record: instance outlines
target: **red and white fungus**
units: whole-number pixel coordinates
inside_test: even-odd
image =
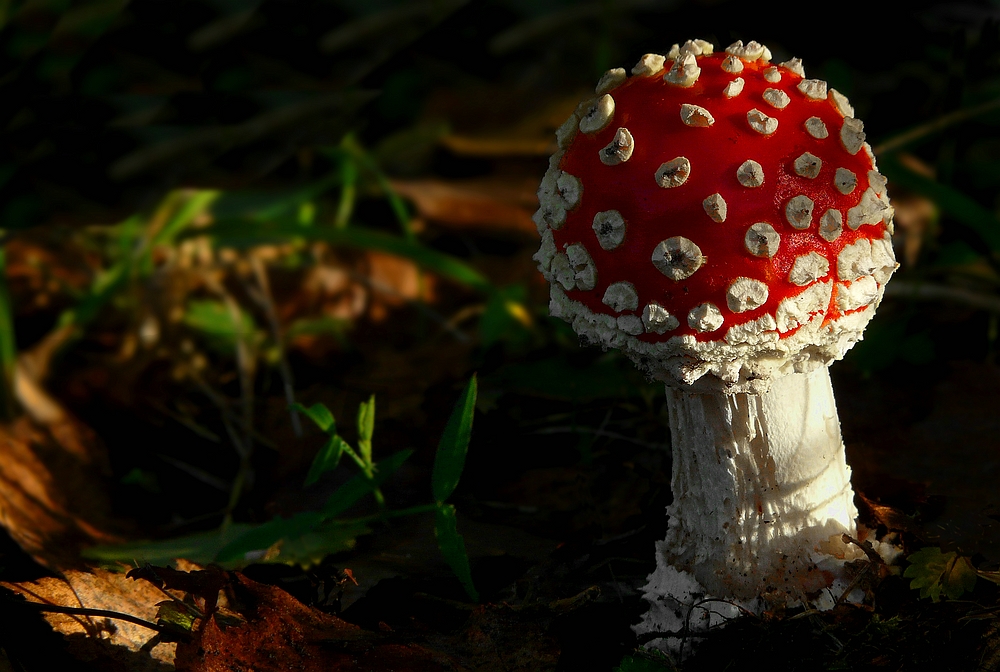
[[[568,320],[587,341],[624,350],[646,373],[665,382],[733,392],[763,392],[775,376],[825,365],[841,357],[860,337],[896,265],[890,240],[892,208],[859,120],[847,100],[823,81],[806,78],[800,60],[771,66],[769,50],[753,42],[716,53],[707,41],[691,41],[665,56],[645,54],[628,77],[622,68],[611,70],[599,82],[596,97],[583,103],[557,133],[558,147],[539,191],[540,208],[535,217],[543,243],[535,258],[552,287],[552,314]],[[629,285],[637,304],[606,301],[608,289]],[[752,286],[753,301],[740,295]]]
[[[778,605],[832,606],[849,585],[843,568],[854,552],[840,537],[856,533],[853,493],[827,367],[859,340],[897,266],[892,247],[892,208],[861,123],[847,99],[824,81],[808,78],[799,59],[773,65],[769,49],[755,42],[736,42],[720,54],[706,41],[691,40],[663,55],[645,54],[631,70],[612,69],[601,78],[594,98],[584,101],[556,133],[558,148],[541,183],[536,221],[542,242],[534,260],[550,285],[550,313],[569,322],[584,342],[621,349],[651,378],[665,383],[673,452],[668,537],[657,545],[657,567],[644,590],[651,607],[638,630],[667,632],[714,625],[745,610],[760,611]],[[664,638],[659,645],[672,649],[679,639]]]

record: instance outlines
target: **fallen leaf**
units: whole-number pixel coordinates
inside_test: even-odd
[[[457,135],[449,135],[442,138],[442,144],[450,150],[459,155],[497,158],[531,156],[549,156],[552,152],[552,139],[546,135],[542,137],[524,137],[519,134],[487,137],[481,137]]]
[[[434,289],[438,284],[433,275],[421,273],[417,265],[408,259],[375,251],[366,251],[361,260],[361,272],[370,294],[369,318],[378,323],[390,318],[393,310],[411,302],[420,300],[431,303],[435,300]]]
[[[233,571],[230,586],[230,609],[240,614],[246,621],[238,625],[222,625],[213,617],[207,618],[192,641],[178,643],[175,665],[179,672],[227,672],[244,670],[258,672],[294,670],[331,672],[361,670],[432,671],[462,669],[448,657],[416,645],[397,642],[391,635],[367,631],[336,617],[305,606],[281,589],[257,583]]]
[[[46,612],[42,615],[55,631],[67,637],[67,651],[79,660],[100,662],[102,670],[115,663],[120,669],[166,671],[174,660],[176,643],[159,641],[157,631],[124,620],[93,616]],[[64,573],[65,578],[48,577],[30,582],[0,584],[33,603],[63,607],[98,609],[127,614],[152,623],[156,621],[159,602],[164,602],[165,594],[151,583],[133,581],[124,575],[101,569],[69,570]]]
[[[902,239],[903,257],[906,266],[911,267],[917,264],[920,252],[925,243],[934,234],[933,227],[940,215],[939,210],[935,203],[923,196],[915,194],[893,195],[891,202],[894,209],[894,215],[893,220]]]
[[[938,602],[943,594],[951,600],[955,600],[974,588],[977,576],[968,558],[960,556],[953,552],[944,553],[937,547],[926,547],[908,556],[909,567],[904,571],[904,577],[911,579],[910,589],[919,590],[921,598],[930,597],[933,602]]]
[[[198,569],[187,571],[164,567],[156,567],[148,565],[130,570],[126,575],[129,579],[137,580],[141,579],[159,589],[167,589],[190,593],[202,598],[205,602],[205,610],[208,614],[215,610],[219,593],[227,586],[229,579],[227,572],[215,567],[210,567],[204,570]],[[146,585],[140,581],[139,585]]]
[[[878,503],[870,499],[863,493],[859,491],[856,495],[870,512],[876,521],[881,524],[886,526],[889,530],[900,531],[914,531],[919,530],[919,526],[912,517],[906,514],[898,508]]]
[[[295,321],[312,319],[315,327],[323,327],[316,319],[329,320],[326,331],[331,335],[344,331],[353,321],[366,317],[376,322],[385,320],[394,309],[414,301],[434,302],[437,280],[433,274],[422,273],[412,260],[374,250],[350,251],[327,251],[324,246],[317,245],[314,250],[323,250],[326,257],[321,264],[311,267],[289,295],[278,292],[278,313],[283,323],[294,325]],[[295,335],[296,345],[325,330],[320,329],[303,329]],[[319,314],[324,318],[309,318]]]
[[[118,537],[110,531],[116,529],[105,484],[110,471],[104,446],[94,432],[63,409],[23,375],[18,375],[19,400],[32,412],[0,426],[0,522],[18,544],[39,563],[50,568],[79,567],[79,550],[85,546],[118,541]],[[25,391],[31,391],[34,396],[29,398]]]
[[[393,188],[401,195],[411,200],[422,218],[442,224],[464,229],[496,230],[509,231],[530,236],[534,239],[537,235],[537,230],[531,215],[537,208],[535,179],[514,181],[495,178],[487,180],[472,180],[448,181],[438,179],[396,180],[392,182]]]

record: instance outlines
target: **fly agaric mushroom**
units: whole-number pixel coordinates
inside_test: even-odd
[[[657,545],[657,567],[644,590],[652,606],[640,629],[667,632],[702,616],[704,627],[745,609],[757,612],[778,605],[833,606],[851,550],[840,539],[845,532],[854,535],[856,513],[828,368],[859,340],[897,266],[891,244],[892,208],[862,127],[847,99],[823,81],[807,78],[798,58],[772,66],[770,50],[755,42],[737,42],[719,54],[706,41],[692,40],[665,55],[645,54],[628,77],[620,67],[602,77],[595,93],[557,131],[558,148],[538,191],[540,207],[535,216],[542,242],[534,258],[551,287],[550,313],[571,323],[583,342],[621,349],[647,375],[666,384],[673,454],[672,491],[667,538]],[[703,600],[721,600],[699,614],[690,607]]]

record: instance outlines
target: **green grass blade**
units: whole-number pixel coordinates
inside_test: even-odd
[[[375,397],[373,394],[368,401],[360,404],[357,418],[358,432],[358,448],[363,460],[369,465],[372,464],[372,439],[374,428],[375,404]]]
[[[303,405],[299,403],[295,403],[290,406],[291,410],[296,410],[304,415],[320,428],[325,433],[332,434],[336,434],[336,426],[334,417],[328,408],[323,403],[317,403],[307,408]]]
[[[146,273],[151,272],[152,251],[157,245],[168,244],[178,235],[220,195],[218,191],[203,191],[195,193],[177,208],[176,204],[181,196],[176,192],[167,195],[158,207],[158,211],[176,210],[166,221],[136,258],[133,251],[138,238],[144,230],[148,230],[147,222],[138,215],[130,217],[119,225],[119,238],[117,245],[121,259],[97,277],[88,293],[76,306],[63,312],[59,319],[59,327],[75,326],[82,327],[90,323],[132,277],[134,268]]]
[[[513,343],[527,335],[532,325],[532,320],[530,312],[526,305],[527,293],[525,285],[512,285],[497,289],[488,299],[479,325],[480,337],[483,348],[488,348],[499,341],[507,340]]]
[[[83,557],[106,563],[147,563],[155,565],[168,565],[181,558],[202,564],[212,563],[221,549],[250,530],[252,526],[244,524],[233,524],[223,530],[217,529],[177,538],[155,541],[141,541],[124,544],[95,546],[84,549],[82,553]]]
[[[142,235],[147,230],[146,219],[137,214],[130,217],[117,225],[117,234],[115,242],[116,254],[119,258],[124,259],[129,258],[136,254],[137,247],[137,243]]]
[[[324,506],[323,511],[324,515],[328,517],[336,516],[346,510],[366,494],[373,492],[393,474],[412,454],[414,450],[408,449],[393,454],[375,465],[376,470],[371,480],[365,474],[358,474],[338,488],[330,497]]]
[[[462,535],[458,532],[457,525],[456,510],[453,505],[445,504],[438,507],[436,511],[435,522],[435,535],[443,557],[461,583],[470,599],[475,602],[479,602],[479,595],[472,581],[471,568]]]
[[[347,445],[340,436],[333,434],[326,442],[317,454],[310,467],[304,483],[304,487],[310,486],[316,482],[323,473],[336,469],[345,451]]]
[[[123,286],[128,279],[131,266],[130,261],[122,261],[99,275],[95,280],[88,294],[75,306],[63,312],[60,316],[58,324],[60,328],[69,326],[82,327],[88,324],[98,315],[100,311]]]
[[[257,329],[252,315],[247,311],[239,309],[235,316],[228,305],[222,301],[208,300],[193,300],[188,302],[186,312],[183,317],[184,324],[198,332],[204,337],[207,344],[222,353],[232,353],[240,342],[248,343]]]
[[[356,186],[358,175],[357,168],[352,157],[346,154],[341,157],[340,176],[340,197],[334,218],[334,227],[340,229],[346,228],[353,214],[356,198]]]
[[[240,218],[254,222],[267,222],[286,215],[295,215],[291,218],[301,227],[299,211],[303,204],[311,202],[339,183],[341,178],[336,171],[300,188],[264,192],[252,190],[232,191],[223,192],[210,202],[212,217],[217,220]]]
[[[437,449],[432,476],[432,490],[435,501],[442,503],[448,499],[456,488],[463,470],[472,430],[477,393],[477,376],[473,374],[450,415]]]
[[[342,345],[347,345],[347,334],[353,325],[350,320],[343,318],[324,317],[314,318],[299,318],[289,324],[285,330],[283,341],[287,344],[299,336],[307,335],[314,336],[329,336]]]
[[[176,236],[180,233],[200,214],[220,196],[220,192],[207,190],[195,193],[178,209],[168,221],[155,235],[150,250],[157,245],[170,244]]]
[[[342,143],[341,147],[351,158],[355,160],[374,177],[380,188],[388,200],[403,233],[405,238],[411,241],[416,239],[410,222],[411,218],[405,203],[392,187],[388,178],[382,171],[372,156],[351,136],[347,136]]]

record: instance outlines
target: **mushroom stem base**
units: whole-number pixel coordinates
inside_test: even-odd
[[[855,534],[856,511],[828,369],[822,366],[813,372],[780,376],[763,395],[694,394],[666,387],[673,452],[672,477],[673,502],[668,508],[669,522],[667,538],[657,544],[657,570],[649,577],[644,596],[653,605],[639,629],[646,632],[695,628],[692,617],[711,626],[710,609],[722,621],[746,609],[757,613],[776,605],[792,606],[803,603],[831,607],[839,595],[844,562],[854,557],[855,550],[841,542],[842,533]],[[694,614],[693,605],[706,600],[717,602]]]

